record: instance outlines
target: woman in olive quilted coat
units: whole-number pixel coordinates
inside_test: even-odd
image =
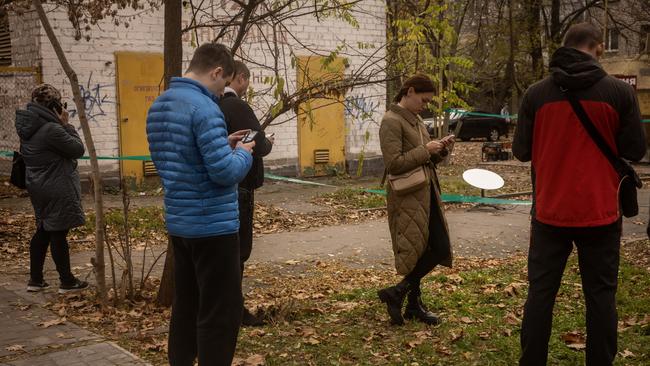
[[[399,284],[378,291],[379,299],[386,304],[392,323],[399,325],[404,324],[404,318],[410,319],[414,318],[428,324],[439,324],[438,316],[426,310],[422,302],[420,286],[421,279],[439,264],[450,267],[452,260],[451,246],[441,200],[439,185],[434,166],[448,154],[447,148],[454,144],[453,135],[439,140],[431,140],[426,128],[418,114],[432,101],[434,86],[430,79],[423,75],[415,75],[406,81],[395,98],[396,104],[392,105],[382,119],[380,130],[380,143],[387,174],[400,175],[423,165],[427,178],[426,184],[417,190],[406,193],[397,193],[387,184],[388,218],[397,273],[406,276]],[[402,305],[408,293],[408,300],[403,316]]]

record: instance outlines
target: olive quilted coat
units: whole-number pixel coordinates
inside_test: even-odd
[[[397,274],[405,275],[411,272],[422,255],[433,255],[439,264],[450,267],[452,263],[452,251],[440,195],[440,189],[434,165],[441,161],[442,157],[438,155],[431,156],[424,145],[431,140],[420,117],[397,105],[392,105],[382,119],[380,130],[380,143],[387,174],[402,174],[424,164],[429,179],[426,186],[414,192],[400,195],[392,191],[388,183],[387,188],[388,217]],[[429,242],[433,250],[425,251]],[[431,225],[429,219],[432,212]]]

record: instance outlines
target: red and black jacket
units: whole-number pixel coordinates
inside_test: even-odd
[[[533,218],[545,224],[562,227],[588,227],[608,225],[620,219],[618,198],[619,176],[588,134],[561,91],[559,86],[573,91],[583,106],[592,121],[616,154],[628,160],[639,161],[646,153],[646,141],[635,92],[631,86],[607,74],[593,57],[576,49],[563,47],[554,52],[550,64],[551,75],[530,87],[524,95],[518,116],[518,122],[513,144],[513,153],[520,161],[532,161],[532,175],[534,195]]]

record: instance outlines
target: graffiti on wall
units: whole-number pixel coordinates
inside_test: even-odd
[[[108,94],[108,89],[114,88],[114,84],[106,84],[92,83],[93,73],[91,72],[85,85],[80,85],[80,92],[83,100],[88,121],[92,121],[97,122],[96,118],[99,117],[106,116],[106,112],[105,109],[108,104],[115,104]],[[77,115],[77,111],[73,103],[68,111],[72,119]]]
[[[345,116],[358,120],[369,120],[373,118],[373,114],[379,109],[380,105],[380,101],[375,98],[366,96],[362,93],[361,95],[347,96],[345,100]]]

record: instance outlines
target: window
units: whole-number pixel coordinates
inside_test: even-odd
[[[11,53],[11,41],[9,27],[8,17],[7,12],[0,9],[0,66],[9,66],[12,64]]]
[[[607,33],[606,48],[607,51],[618,51],[619,47],[619,40],[620,32],[616,29],[609,29]]]
[[[639,46],[639,53],[648,53],[650,50],[650,24],[645,24],[641,26],[640,36],[639,41],[640,41]]]

